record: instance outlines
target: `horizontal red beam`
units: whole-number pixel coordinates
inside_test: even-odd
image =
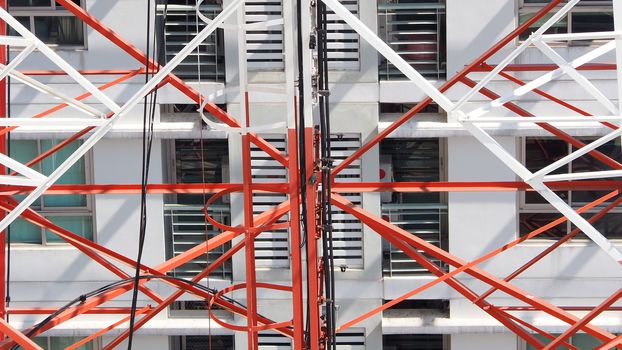
[[[501,310],[508,311],[542,311],[533,307],[523,306],[498,306],[497,308]],[[561,309],[567,311],[592,311],[596,306],[557,306]],[[622,311],[622,306],[611,306],[603,311]]]
[[[523,182],[387,182],[354,182],[350,183],[336,183],[332,185],[333,191],[338,193],[349,192],[463,192],[530,191],[534,191],[529,185]],[[547,182],[547,185],[554,190],[610,190],[622,188],[622,181],[594,180],[596,181],[577,181],[555,182]]]
[[[6,311],[10,314],[15,315],[19,314],[22,315],[44,315],[51,314],[57,311],[57,308],[40,308],[35,307],[31,308],[10,308]],[[94,308],[89,310],[84,313],[88,314],[131,314],[131,308],[121,307],[103,307],[101,308]],[[152,306],[147,306],[146,308],[150,309]]]
[[[552,64],[511,64],[506,66],[502,71],[507,72],[528,72],[547,71],[551,71],[559,68],[559,66]],[[578,70],[590,71],[611,70],[616,70],[616,64],[612,63],[591,63],[575,68]],[[493,65],[482,65],[473,69],[472,72],[489,72],[496,67]]]
[[[511,182],[506,182],[372,182],[333,183],[332,188],[333,192],[339,193],[356,192],[500,192],[533,191],[529,185],[523,182]],[[141,192],[141,184],[96,184],[90,185],[80,184],[53,185],[45,194],[50,195],[81,194],[137,194]],[[158,194],[183,193],[192,194],[211,194],[223,191],[236,191],[236,188],[241,189],[242,184],[236,183],[209,183],[199,184],[148,184],[147,193]],[[587,181],[548,182],[547,185],[553,190],[604,190],[622,189],[622,181],[594,180]],[[287,193],[289,184],[285,183],[252,183],[253,192]],[[0,195],[12,195],[29,193],[35,187],[17,186],[0,186]]]
[[[125,75],[133,72],[137,70],[143,72],[145,71],[144,67],[142,68],[131,69],[125,70],[79,70],[79,73],[83,75]],[[30,76],[52,76],[67,75],[66,71],[58,70],[21,70],[20,73]]]

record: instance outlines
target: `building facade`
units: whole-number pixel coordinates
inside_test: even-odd
[[[437,87],[545,5],[545,0],[377,0],[344,0],[340,1]],[[448,193],[351,193],[347,199],[469,262],[560,215],[536,195],[523,192],[456,192]],[[343,22],[329,16],[328,46],[330,63],[332,147],[336,165],[426,96]],[[336,181],[517,181],[516,175],[435,105],[431,105],[342,172]],[[527,344],[448,286],[440,284],[354,326],[337,336],[338,349],[439,349],[532,349]],[[204,127],[193,103],[170,86],[158,91],[150,177],[150,183],[242,182],[240,137]],[[337,324],[346,322],[436,278],[350,215],[334,209]],[[115,280],[115,276],[51,234],[22,220],[11,225],[10,307],[63,304],[81,294]],[[515,284],[558,305],[575,306],[596,305],[620,287],[616,265],[590,241],[580,235],[514,279]],[[130,257],[137,254],[140,211],[140,195],[103,194],[46,196],[35,204],[38,211],[59,225]],[[142,65],[50,0],[9,0],[10,12],[79,70],[136,69]],[[133,344],[137,349],[246,349],[246,336],[221,327],[209,319],[205,303],[186,295],[139,330]],[[207,195],[151,195],[147,195],[147,234],[144,262],[155,265],[188,249],[220,231],[205,224],[202,209]],[[61,183],[127,184],[141,182],[142,104],[128,115],[61,179]],[[229,26],[212,35],[176,69],[176,73],[232,115],[239,115],[238,34]],[[252,122],[262,124],[284,121],[287,102],[268,90],[284,88],[284,29],[276,28],[247,31],[248,63]],[[152,2],[151,28],[159,33],[155,47],[163,63],[174,56],[204,24],[197,19],[192,0],[170,0],[166,4]],[[537,127],[496,126],[493,133],[497,141],[531,168],[565,155],[573,150]],[[147,2],[136,0],[102,1],[80,0],[80,5],[140,49],[146,49]],[[277,230],[261,234],[255,242],[258,281],[287,284],[291,277],[288,230]],[[479,266],[503,277],[575,228],[565,223]],[[551,30],[560,33],[613,30],[612,1],[583,1]],[[116,322],[118,316],[83,315],[49,331],[37,340],[51,350]],[[10,154],[25,162],[71,135],[70,131],[13,131]],[[30,116],[55,105],[55,100],[35,93],[15,80],[10,83],[10,116]],[[258,148],[252,150],[253,182],[287,182],[287,170]],[[597,114],[605,111],[577,86],[563,79],[546,86],[547,92]],[[289,294],[258,290],[259,312],[279,321],[291,318]],[[218,290],[245,280],[244,256],[239,254],[203,282]],[[240,193],[219,199],[210,209],[213,217],[233,225],[243,222],[243,200]],[[282,0],[264,1],[246,1],[246,23],[282,17]],[[601,44],[596,40],[554,44],[554,49],[565,58],[574,58]],[[615,71],[585,73],[609,98],[617,99]],[[224,252],[224,247],[180,267],[172,274],[188,279]],[[121,103],[145,81],[140,74],[105,91]],[[538,312],[515,313],[552,333],[561,333],[567,327]],[[615,209],[597,227],[611,240],[622,238],[622,224]],[[593,322],[612,333],[622,333],[622,314],[608,311]],[[553,110],[552,102],[535,95],[521,101],[521,107],[542,115]],[[260,349],[290,349],[289,340],[272,333],[260,334]],[[73,97],[84,92],[61,75],[41,79]],[[259,213],[283,201],[286,196],[254,194],[254,211]],[[52,64],[36,52],[18,67],[22,70],[50,70]],[[567,191],[563,196],[574,207],[598,198],[598,192]],[[529,48],[515,63],[549,64],[543,54]],[[605,128],[576,128],[567,132],[587,141],[605,133]],[[579,349],[593,349],[600,342],[581,332],[570,340]],[[11,315],[10,322],[20,329],[30,326],[41,315]],[[278,148],[286,150],[285,130],[261,135]],[[202,2],[203,14],[218,14],[229,0]],[[67,156],[60,153],[40,164],[39,172],[49,173]],[[568,165],[571,171],[600,170],[599,165],[580,159]],[[489,286],[462,274],[459,280],[482,294]],[[620,160],[620,139],[606,145],[606,153]],[[498,292],[490,297],[495,305],[511,305],[511,299]],[[119,76],[102,74],[88,77],[99,86]],[[497,80],[492,85],[500,92],[516,87],[512,82]],[[447,93],[452,100],[458,100],[467,88],[460,85]],[[103,347],[111,338],[107,336],[83,347],[93,349]],[[517,72],[519,79],[532,79],[542,72]],[[164,285],[154,285],[154,289],[165,296],[173,291]],[[116,301],[111,306],[128,306],[129,296]],[[527,37],[523,35],[508,46],[506,53]],[[601,62],[614,61],[614,55],[604,55]],[[141,294],[139,306],[151,301]],[[501,53],[487,62],[498,63]],[[232,295],[243,302],[245,293]],[[237,320],[223,311],[222,318]],[[473,103],[487,100],[478,95]]]

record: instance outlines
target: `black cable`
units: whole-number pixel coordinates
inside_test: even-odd
[[[11,251],[12,253],[11,244],[11,225],[9,225],[6,230],[6,244],[7,248],[6,263],[6,275],[5,298],[5,310],[8,309],[11,299],[10,289],[11,283],[10,284],[11,276]],[[11,80],[10,75],[7,75],[5,79],[6,89],[6,104],[7,108],[6,113],[7,113],[6,117],[11,118]],[[6,150],[7,154],[11,155],[11,133],[7,133],[6,140]],[[10,63],[10,46],[6,46],[6,63]],[[6,3],[6,11],[10,11],[8,0]],[[6,321],[9,322],[9,313],[5,311],[6,315]],[[8,26],[4,23],[5,28]]]
[[[321,141],[321,160],[322,184],[321,199],[322,237],[324,269],[324,278],[326,299],[326,342],[329,349],[336,350],[336,320],[333,242],[331,194],[332,170],[330,116],[330,109],[328,71],[327,24],[327,8],[323,2],[318,2],[316,10],[316,28],[318,40],[317,46],[318,54],[318,85]]]
[[[144,247],[146,232],[147,213],[146,212],[146,189],[148,181],[150,162],[150,158],[153,130],[153,122],[155,111],[153,104],[155,100],[154,92],[144,96],[143,117],[142,152],[141,187],[141,198],[140,221],[138,250],[135,269],[134,281],[130,313],[129,332],[127,350],[132,349],[138,294],[140,278],[140,269]],[[145,84],[149,82],[150,75],[151,23],[151,0],[147,0],[147,15],[146,38],[145,67]]]
[[[306,185],[307,177],[306,173],[305,140],[305,111],[304,107],[305,103],[304,76],[304,63],[303,56],[304,52],[303,47],[304,44],[302,32],[302,0],[297,0],[296,16],[297,24],[298,84],[298,138],[299,170],[299,176],[301,199],[301,216],[300,220],[301,224],[302,243],[300,248],[306,245],[305,254],[306,259],[308,262],[309,251],[308,253],[309,245],[307,243],[309,233],[306,225],[307,215],[306,197],[307,199]],[[306,307],[305,338],[306,348],[309,348],[309,334],[310,322],[309,313],[311,302],[308,297],[307,298]],[[311,295],[310,294],[309,284],[307,282],[307,296]]]
[[[116,281],[81,295],[77,297],[61,307],[53,313],[40,322],[33,326],[31,330],[25,335],[30,338],[54,318],[66,310],[75,305],[83,302],[89,298],[97,296],[119,286],[133,281],[135,278],[129,278],[117,281]],[[172,276],[162,275],[141,275],[138,279],[157,280],[170,280],[179,281],[213,295],[217,294],[219,291],[196,282]],[[223,295],[219,298],[244,308],[246,308],[245,304],[239,302],[235,299]],[[19,348],[19,345],[15,345],[10,349],[15,350]],[[258,316],[263,317],[260,313]]]

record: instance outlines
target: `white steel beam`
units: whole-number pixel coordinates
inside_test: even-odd
[[[96,117],[103,117],[106,115],[98,110],[84,103],[66,95],[18,71],[9,71],[9,76],[22,83],[42,93],[52,96],[61,100],[69,106],[89,115]],[[0,64],[0,69],[5,69],[5,65]]]
[[[556,41],[561,41],[584,40],[607,40],[616,38],[621,36],[622,32],[616,31],[610,31],[606,32],[597,32],[579,33],[557,34],[545,34],[541,35],[540,40],[545,42]]]
[[[35,44],[30,45],[25,47],[9,64],[2,68],[0,68],[0,81],[2,80],[22,62],[26,58],[35,50]]]
[[[558,69],[548,72],[526,84],[517,88],[493,101],[490,102],[468,113],[469,118],[473,117],[474,118],[481,116],[487,113],[493,108],[498,108],[509,102],[513,101],[538,88],[564,75],[563,69],[559,68]],[[615,49],[616,47],[616,43],[612,41],[604,45],[600,46],[589,52],[571,61],[569,66],[576,68],[581,66]]]
[[[534,178],[532,173],[522,164],[517,160],[487,133],[476,125],[466,123],[464,127],[486,147],[535,190],[563,215],[580,229],[595,243],[619,264],[622,264],[622,253],[604,236],[587,221],[544,184],[541,178]]]
[[[586,78],[581,74],[561,56],[550,47],[550,46],[539,40],[534,43],[544,54],[563,70],[565,74],[569,75],[574,80],[614,115],[619,114],[618,108],[597,88]]]
[[[31,40],[35,43],[37,49],[54,63],[91,94],[113,112],[117,112],[121,109],[116,103],[96,87],[70,64],[63,59],[53,50],[44,43],[12,16],[4,9],[0,7],[0,18],[2,19],[19,34],[26,39]]]
[[[105,124],[96,128],[91,136],[71,155],[52,172],[47,179],[34,190],[0,221],[0,231],[4,230],[53,184],[109,131],[110,131],[116,122],[132,109],[162,81],[194,50],[210,35],[212,34],[225,19],[232,15],[235,11],[244,2],[241,0],[234,0],[231,4],[224,8],[222,12],[194,38],[174,57],[163,67],[118,110]]]
[[[606,171],[599,171],[583,172],[563,174],[548,175],[543,177],[543,182],[556,181],[582,180],[589,179],[598,179],[607,178],[622,177],[622,170],[610,170]]]
[[[553,171],[590,152],[594,150],[617,137],[620,137],[622,134],[622,128],[620,128],[594,141],[567,155],[545,167],[533,174],[533,178],[536,179],[541,178],[546,175]]]
[[[474,87],[467,92],[456,104],[454,107],[455,110],[459,110],[476,94],[502,71],[505,67],[516,59],[526,48],[530,46],[535,39],[541,35],[553,25],[555,24],[573,8],[580,0],[571,0],[550,18],[517,48],[505,58]]]
[[[36,180],[36,181],[40,182],[46,179],[46,176],[38,172],[15,160],[4,154],[0,153],[0,164],[1,164],[15,171],[32,180]]]
[[[40,180],[34,180],[29,178],[21,177],[23,176],[18,176],[0,175],[0,184],[7,185],[22,186],[35,187],[40,185],[44,181]]]
[[[408,78],[415,83],[418,88],[438,104],[444,110],[449,112],[454,109],[454,104],[431,83],[416,70],[404,59],[380,38],[358,18],[354,15],[343,5],[337,0],[322,0],[335,14],[347,23],[365,40],[377,50],[382,55],[388,60]]]

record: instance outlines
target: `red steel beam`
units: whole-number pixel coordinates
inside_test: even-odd
[[[508,282],[515,278],[535,264],[543,258],[581,232],[577,227],[568,234],[555,242],[526,263],[503,279]],[[593,223],[600,219],[607,213],[622,203],[622,196],[608,205],[599,212],[588,219],[588,222]],[[547,225],[537,230],[543,231],[549,228],[551,228],[562,222],[568,221],[566,217],[562,217],[563,220],[558,219]],[[494,292],[497,288],[493,287],[481,295],[481,298],[485,298]],[[615,191],[607,195],[615,194],[617,195],[620,191]]]
[[[144,69],[137,69],[126,74],[97,88],[102,91],[117,85],[135,76],[144,72]],[[64,103],[51,108],[37,114],[32,117],[34,119],[46,117],[63,109],[69,107],[69,105]],[[12,126],[0,129],[0,135],[4,135],[18,128],[18,126]],[[81,101],[93,95],[89,92],[88,92],[76,97],[76,100]],[[95,127],[89,127],[88,130],[91,130]]]
[[[550,94],[540,89],[534,89],[533,92],[543,97],[564,107],[581,115],[588,117],[594,116],[584,110],[577,107]],[[523,86],[527,84],[525,82],[513,76],[502,71],[498,74],[502,77],[518,85]],[[604,121],[600,123],[616,131],[619,128],[617,126],[609,122]],[[491,67],[484,63],[482,66]]]
[[[582,148],[586,144],[582,142],[561,130],[547,123],[534,123],[538,126],[577,148]],[[622,164],[616,161],[599,151],[593,150],[588,153],[589,155],[614,169],[622,169]],[[503,105],[504,107],[522,117],[525,117],[527,122],[529,117],[533,117],[534,115],[513,103],[509,102]],[[500,96],[487,88],[482,88],[479,92],[483,95],[493,100],[497,100]],[[475,87],[477,83],[466,77],[461,80],[466,86]]]
[[[27,350],[44,350],[32,340],[27,337],[21,332],[12,327],[4,318],[0,318],[0,332],[8,337]]]
[[[124,39],[110,28],[105,25],[99,20],[71,0],[57,0],[58,3],[86,24],[102,35],[139,62],[141,63],[148,62],[149,68],[155,71],[159,71],[160,65],[149,57],[139,49]],[[171,73],[168,77],[170,84],[177,88],[182,93],[197,104],[201,104],[205,99],[200,93],[192,88],[180,78]],[[251,133],[251,141],[272,156],[283,165],[287,167],[287,156],[277,150],[274,146],[255,134]],[[209,112],[223,122],[232,127],[241,127],[238,121],[212,102],[208,102],[205,106],[205,110]]]
[[[395,305],[436,285],[463,272],[469,268],[480,264],[515,246],[528,240],[545,231],[566,221],[568,218],[562,217],[547,224],[533,231],[528,234],[502,246],[454,270],[436,279],[426,283],[370,311],[339,326],[338,330],[342,331],[370,317],[375,314],[390,308]],[[612,193],[608,194],[589,204],[577,210],[578,213],[582,213],[595,207],[603,203],[619,193],[617,190]],[[588,219],[592,223],[601,218],[606,213],[615,207],[622,203],[622,196],[615,201],[599,213]],[[476,304],[483,300],[492,293],[490,290],[476,298],[473,302]]]
[[[290,231],[291,247],[301,247],[300,202],[300,182],[298,168],[298,138],[296,129],[288,129],[288,140],[287,144],[289,159],[289,197],[291,202],[290,211]],[[304,303],[303,280],[302,249],[296,248],[291,250],[292,307],[294,336],[293,341],[294,349],[304,349],[304,312],[303,307]]]
[[[542,350],[550,350],[554,349],[568,338],[572,336],[582,327],[586,325],[621,298],[622,298],[622,289],[619,289],[616,293],[605,299],[602,303],[592,310],[579,321],[574,324],[568,329],[563,333],[556,338]]]
[[[442,85],[439,89],[440,93],[448,90],[463,79],[470,73],[511,42],[540,19],[545,16],[553,9],[563,1],[561,0],[552,0],[549,4],[545,6],[532,17],[514,30],[498,42]],[[344,169],[355,160],[359,158],[398,128],[409,120],[433,101],[430,97],[426,98],[404,114],[397,120],[344,160],[332,171],[333,180],[337,174]]]
[[[333,204],[356,217],[365,224],[390,241],[396,238],[403,241],[424,252],[453,266],[458,268],[466,264],[466,262],[412,234],[354,205],[343,197],[337,194],[332,194],[332,200]],[[529,305],[534,306],[568,324],[573,324],[579,321],[577,317],[515,286],[476,267],[471,267],[465,272],[481,281],[495,287],[511,296]],[[613,339],[614,335],[599,328],[588,324],[581,329],[599,339],[607,341]]]
[[[389,183],[381,182],[339,182],[332,185],[333,192],[338,193],[395,192],[501,192],[534,191],[529,185],[523,182],[475,182],[393,182]],[[44,195],[87,194],[139,194],[141,185],[137,184],[64,184],[51,186]],[[175,193],[194,194],[213,194],[225,191],[232,191],[243,187],[241,183],[198,183],[194,184],[147,184],[147,192],[151,194],[171,194]],[[571,190],[585,191],[594,190],[605,190],[622,189],[622,181],[600,180],[589,180],[585,181],[567,181],[545,182],[553,191]],[[289,183],[253,183],[251,187],[254,193],[288,193]],[[34,190],[33,187],[0,185],[0,195],[12,195],[27,194]]]
[[[542,346],[541,342],[514,321],[510,319],[509,314],[503,311],[495,309],[492,305],[486,302],[474,304],[480,308],[530,344],[538,348]],[[388,235],[378,232],[388,241],[416,261],[430,272],[440,278],[444,277],[449,275],[436,264],[432,262],[412,246],[397,236]],[[445,279],[447,284],[462,295],[468,300],[472,301],[478,298],[477,294],[453,277],[449,277]]]
[[[204,278],[208,277],[211,272],[226,261],[228,260],[236,253],[245,246],[245,241],[241,241],[228,250],[202,271],[191,279],[193,282],[198,283]],[[135,329],[138,329],[145,325],[148,321],[164,310],[173,302],[183,295],[187,291],[180,289],[160,303],[153,309],[149,311],[146,315],[136,322]],[[129,336],[129,330],[126,330],[120,335],[108,344],[107,348],[112,349]],[[279,219],[276,217],[265,223],[266,225],[270,225]],[[260,234],[260,232],[256,232],[255,236]],[[285,336],[289,334],[284,332]]]
[[[7,262],[6,241],[7,231],[3,230],[0,234],[0,319],[4,320],[8,319],[6,310],[7,290],[6,284],[7,276]],[[0,118],[8,118],[7,109],[8,102],[7,89],[7,80],[6,77],[0,81]],[[6,135],[0,135],[0,154],[4,155],[8,155],[7,143],[7,139]],[[7,47],[3,45],[0,45],[0,64],[7,65]],[[7,34],[7,24],[2,20],[0,20],[0,36],[3,36]],[[7,169],[4,165],[0,165],[0,175],[6,175]],[[0,0],[0,8],[5,9],[7,8],[7,0]],[[4,219],[7,212],[3,210],[0,210],[0,220]],[[6,332],[0,332],[0,339],[4,338]]]
[[[501,72],[528,72],[547,71],[551,71],[559,68],[559,66],[552,64],[510,64],[505,67]],[[590,63],[574,68],[578,70],[591,71],[613,70],[617,69],[616,63]],[[474,68],[471,72],[489,72],[496,68],[496,65],[483,64]]]
[[[109,331],[118,327],[124,323],[129,321],[132,315],[129,315],[124,317],[118,321],[90,335],[67,347],[65,350],[72,350],[77,348],[97,338],[102,336]],[[137,316],[143,314],[151,309],[150,305],[148,305],[136,311],[135,314]]]

